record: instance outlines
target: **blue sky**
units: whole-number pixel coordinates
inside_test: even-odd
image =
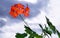
[[[25,5],[28,3],[29,6],[31,11],[30,12],[30,16],[28,18],[24,18],[25,20],[29,25],[32,29],[38,33],[41,33],[41,28],[40,30],[38,25],[39,23],[43,25],[43,27],[45,23],[46,25],[46,21],[45,17],[46,15],[55,26],[60,32],[60,26],[59,28],[60,24],[60,0],[12,0],[14,1],[10,0],[1,0],[0,3],[0,38],[15,38],[15,33],[20,32],[18,33],[23,33],[24,31],[24,23],[21,19],[20,17],[16,18],[17,19],[12,18],[9,14],[9,12],[11,5],[18,3],[21,3]],[[56,34],[54,35],[53,33],[52,36],[54,38],[58,38]]]

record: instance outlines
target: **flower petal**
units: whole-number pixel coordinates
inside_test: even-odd
[[[19,14],[23,14],[24,10],[25,9],[19,9],[21,10],[17,10],[18,15]]]
[[[20,3],[13,5],[18,8],[24,8],[24,5]]]
[[[29,16],[29,13],[24,13],[24,16],[27,17]]]
[[[10,13],[9,13],[12,17],[16,18],[18,15],[19,14],[12,12],[14,11],[10,11]]]

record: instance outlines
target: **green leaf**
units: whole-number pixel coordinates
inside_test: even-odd
[[[57,33],[59,38],[60,38],[60,34],[58,30]]]
[[[51,37],[52,32],[49,30],[44,29],[44,32],[50,35]]]
[[[43,33],[43,31],[44,30],[41,24],[38,25],[41,27]]]
[[[41,27],[42,31],[43,29],[43,28],[41,24],[38,25]]]
[[[40,35],[39,35],[35,32],[34,31],[32,35],[37,38],[42,38],[44,36]]]
[[[45,25],[45,29],[48,30],[50,29]]]
[[[27,36],[27,34],[26,33],[20,34],[21,33],[16,33],[15,37],[18,38],[23,38]]]
[[[34,38],[34,37],[38,38],[42,38],[42,36],[37,34],[37,33],[30,29],[29,27],[25,26],[25,30],[27,34],[28,33],[30,35],[29,38]]]
[[[28,34],[32,34],[33,31],[29,28],[30,27],[25,26],[25,30]]]
[[[30,38],[34,38],[31,34],[29,37]]]
[[[43,36],[39,35],[41,36],[37,35],[34,37],[39,38],[43,38]]]
[[[52,32],[53,31],[49,30],[48,26],[47,28],[45,24],[45,27],[44,31],[50,35],[51,37]]]
[[[47,23],[51,30],[52,30],[54,34],[56,33],[56,29],[54,25],[50,22],[48,18],[46,16]]]

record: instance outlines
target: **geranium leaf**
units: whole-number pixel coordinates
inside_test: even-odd
[[[54,25],[50,22],[48,18],[46,16],[47,23],[51,30],[52,30],[54,34],[56,33],[56,29]]]
[[[58,30],[57,33],[59,38],[60,38],[60,34]]]
[[[27,34],[26,33],[20,34],[21,33],[16,33],[15,37],[18,38],[23,38],[27,36]]]

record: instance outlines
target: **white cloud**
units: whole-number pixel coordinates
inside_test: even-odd
[[[35,4],[36,2],[37,4],[37,0],[15,0],[18,1],[24,1]]]
[[[11,32],[13,33],[9,32],[4,32],[6,33],[0,33],[0,38],[15,38],[15,33]]]
[[[6,22],[7,22],[7,19],[5,18],[0,18],[0,20],[2,20]]]
[[[60,19],[60,1],[59,3],[60,0],[50,0],[49,6],[50,8],[51,9],[47,11],[49,11],[48,17],[49,16],[52,21],[53,21],[55,25],[60,25],[60,21],[59,23]]]

